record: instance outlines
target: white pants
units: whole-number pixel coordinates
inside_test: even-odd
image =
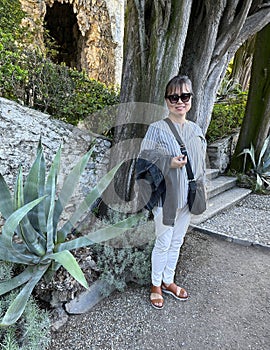
[[[183,209],[177,209],[174,227],[163,225],[162,220],[163,216],[161,207],[155,207],[153,210],[156,234],[156,239],[152,254],[152,284],[155,286],[160,286],[163,282],[167,284],[174,282],[175,269],[177,264],[181,247],[190,222],[190,212],[187,204]]]

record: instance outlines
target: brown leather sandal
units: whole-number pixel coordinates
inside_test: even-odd
[[[151,288],[151,292],[150,297],[151,304],[154,308],[158,309],[162,309],[164,305],[164,300],[162,296],[162,292],[161,287],[153,286],[152,284]],[[161,306],[160,306],[156,304],[161,304]]]
[[[178,286],[174,283],[172,283],[167,286],[163,283],[162,286],[162,292],[166,293],[171,295],[178,300],[179,300],[183,301],[188,300],[188,295],[185,289]]]

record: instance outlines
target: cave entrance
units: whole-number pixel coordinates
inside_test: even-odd
[[[48,31],[50,36],[54,39],[57,45],[57,49],[58,53],[54,59],[55,63],[60,63],[64,62],[67,66],[81,70],[81,65],[80,60],[82,36],[78,26],[76,15],[74,14],[72,4],[60,4],[59,2],[55,2],[52,7],[46,5],[46,14],[44,19],[45,27]]]

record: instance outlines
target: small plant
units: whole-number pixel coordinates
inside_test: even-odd
[[[5,220],[0,237],[0,260],[26,266],[20,274],[0,283],[0,295],[4,295],[16,288],[23,286],[19,293],[8,309],[1,323],[1,327],[13,324],[21,317],[27,302],[35,286],[43,276],[51,277],[61,265],[82,285],[87,288],[87,282],[76,260],[69,250],[87,246],[107,240],[115,237],[138,223],[140,216],[135,215],[116,223],[101,228],[88,234],[71,240],[66,239],[68,235],[78,222],[82,215],[87,212],[92,205],[107,187],[121,164],[110,170],[89,193],[64,225],[59,227],[60,216],[74,192],[75,187],[90,157],[92,150],[85,154],[66,178],[57,197],[57,179],[59,172],[61,151],[60,147],[52,163],[46,179],[46,166],[41,141],[38,147],[37,156],[23,184],[22,168],[20,168],[16,181],[13,198],[2,175],[0,175],[0,211]]]
[[[213,142],[220,138],[225,137],[239,130],[242,124],[242,121],[244,116],[247,98],[247,93],[243,92],[234,97],[229,97],[226,99],[219,102],[216,102],[213,109],[211,121],[208,129],[206,137],[209,142]]]
[[[255,191],[262,191],[266,184],[266,186],[270,186],[270,136],[268,136],[264,142],[264,143],[259,155],[258,161],[256,164],[255,151],[253,144],[252,143],[250,149],[244,149],[239,155],[239,156],[244,154],[245,155],[243,167],[243,172],[245,172],[247,159],[246,158],[249,154],[253,167],[251,171],[251,176],[256,178],[255,183]]]
[[[48,312],[39,308],[37,304],[31,296],[27,303],[21,318],[18,323],[7,327],[0,327],[0,350],[35,350],[38,348],[47,349],[50,342],[50,321]],[[8,279],[12,278],[15,265],[13,264],[1,262],[0,267],[0,281],[2,282]],[[15,293],[11,292],[6,295],[1,297],[0,302],[0,311],[2,315],[15,298]]]

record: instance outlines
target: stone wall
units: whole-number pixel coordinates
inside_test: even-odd
[[[1,131],[0,142],[0,172],[12,190],[20,164],[22,165],[23,175],[27,174],[36,156],[36,150],[41,136],[47,166],[49,166],[61,144],[62,147],[61,164],[59,179],[59,189],[65,177],[79,160],[89,149],[93,139],[88,132],[73,126],[57,120],[51,119],[49,115],[24,107],[14,102],[0,98],[0,125]],[[77,187],[73,202],[67,209],[63,219],[67,217],[81,201],[89,190],[95,186],[98,181],[106,172],[106,165],[108,162],[110,143],[105,140],[100,139],[96,141],[95,150],[95,156],[91,158],[85,170]]]
[[[122,59],[123,32],[124,28],[124,0],[29,0],[20,0],[23,9],[29,16],[24,20],[24,24],[28,24],[34,30],[36,41],[39,46],[43,47],[43,30],[44,20],[48,6],[51,7],[56,3],[65,4],[70,4],[77,19],[79,31],[76,35],[79,35],[78,42],[78,55],[77,68],[85,70],[90,77],[108,84],[120,84],[121,75]]]
[[[232,156],[234,153],[238,138],[239,134],[238,132],[227,137],[221,139],[213,143],[208,145],[207,150],[207,154],[209,162],[209,166],[214,169],[219,169],[219,173],[224,173],[227,169],[231,161]]]

